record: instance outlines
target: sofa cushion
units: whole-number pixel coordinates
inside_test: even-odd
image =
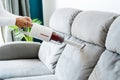
[[[17,78],[5,79],[6,80],[57,80],[56,76],[54,75],[46,75],[44,76],[37,76],[25,77]]]
[[[12,60],[4,61],[0,61],[0,79],[6,79],[10,78],[25,77],[34,76],[47,75],[52,74],[50,70],[41,62],[37,59],[24,59],[20,60]]]
[[[106,40],[106,48],[111,51],[116,52],[120,54],[120,36],[119,38],[120,34],[120,17],[118,17],[112,24],[108,32],[108,34]]]
[[[75,18],[75,17],[80,11],[76,9],[69,9],[63,8],[65,9],[60,9],[55,11],[52,16],[50,20],[50,27],[56,31],[62,33],[64,34],[62,35],[65,35],[70,34],[71,26],[72,23],[74,18]],[[52,71],[50,72],[54,72],[56,66],[57,60],[58,62],[59,57],[63,50],[65,46],[65,45],[64,43],[60,45],[49,42],[43,42],[40,48],[39,55],[40,60],[46,65],[47,65],[47,67]],[[66,36],[67,39],[69,36]]]
[[[0,60],[9,60],[13,59],[11,60],[16,59],[22,59],[20,58],[25,59],[28,58],[26,59],[34,58],[38,58],[38,52],[40,47],[40,43],[32,42],[18,41],[14,42],[12,42],[6,43],[2,45],[0,45]]]
[[[95,68],[90,76],[88,80],[120,80],[120,55],[116,53],[106,50],[103,54],[102,52],[102,54],[99,61],[98,62]]]
[[[120,36],[119,38],[120,32],[120,28],[119,30],[120,26],[120,17],[118,17],[111,25],[108,32],[106,40],[106,44],[104,45],[106,45],[106,49],[102,54],[99,61],[98,62],[95,68],[89,78],[89,80],[120,80],[120,54],[119,56],[120,52]]]
[[[72,35],[77,37],[78,38],[91,43],[97,44],[104,47],[106,37],[108,29],[109,29],[109,27],[117,15],[118,14],[104,12],[94,11],[84,11],[86,12],[82,12],[77,15],[73,23],[72,28]]]
[[[44,41],[41,45],[39,52],[39,58],[49,69],[52,73],[54,73],[56,65],[57,62],[60,56],[64,49],[64,47],[67,45],[65,43],[59,44],[57,44],[53,42],[46,42]],[[70,36],[68,35],[63,34],[61,35],[65,36],[65,40],[67,38],[68,40]]]
[[[52,43],[50,42],[46,42],[44,41],[41,46],[39,53],[39,59],[48,67],[50,71],[54,73],[54,70],[56,66],[57,60],[58,62],[59,57],[63,50],[65,46],[65,44],[64,43],[59,45],[57,44]]]
[[[72,37],[70,40],[78,43],[79,44],[83,43],[87,45],[82,49],[80,49],[74,46],[72,46],[68,44],[65,48],[63,52],[60,57],[56,67],[56,72],[55,74],[58,78],[58,80],[87,80],[88,77],[92,71],[92,70],[97,62],[97,59],[98,61],[100,55],[104,50],[105,49],[101,47],[93,44],[87,43],[83,41]]]
[[[80,10],[68,8],[61,8],[63,9],[59,9],[54,12],[50,19],[50,27],[56,30],[57,31],[59,31],[65,33],[70,34],[71,26],[73,21],[76,16],[80,11]]]

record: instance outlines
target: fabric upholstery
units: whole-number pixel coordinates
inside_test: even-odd
[[[56,66],[57,60],[58,62],[59,57],[61,54],[65,46],[65,44],[64,43],[59,45],[57,44],[52,43],[48,42],[43,42],[40,49],[39,54],[39,59],[52,71],[50,72],[54,72]]]
[[[75,18],[75,17],[80,11],[76,9],[60,9],[56,11],[55,11],[50,20],[50,27],[54,29],[55,31],[59,32],[65,36],[65,38],[69,38],[68,34],[70,34],[71,26],[72,23],[74,18]],[[39,53],[39,58],[51,71],[52,72],[54,73],[57,61],[58,61],[59,57],[63,50],[65,46],[65,45],[64,43],[59,45],[57,44],[56,44],[49,42],[43,42],[40,48]]]
[[[61,8],[63,9],[59,9],[54,12],[51,17],[50,22],[50,27],[56,30],[57,31],[64,33],[70,34],[71,29],[71,25],[72,25],[74,19],[79,12],[82,12],[80,10],[68,8]]]
[[[66,9],[60,9],[56,11],[53,14],[50,20],[50,26],[53,30],[57,31],[63,35],[69,40],[78,44],[83,44],[87,45],[85,47],[81,49],[77,47],[67,44],[63,43],[59,45],[49,42],[43,42],[40,47],[40,50],[37,44],[37,46],[35,46],[35,45],[31,47],[30,45],[18,45],[14,44],[14,46],[4,47],[4,46],[0,49],[3,53],[0,53],[0,59],[1,57],[0,66],[0,80],[53,80],[120,80],[120,48],[119,43],[120,45],[120,40],[119,36],[120,32],[119,25],[120,21],[120,17],[118,17],[118,14],[107,12],[91,11],[87,11],[81,12],[80,10],[74,9],[64,8]],[[10,55],[8,51],[11,51],[18,52],[18,55],[15,53],[10,52]],[[20,59],[18,60],[5,60],[7,59]],[[36,55],[40,56],[39,57],[39,60],[37,59]],[[24,51],[25,47],[28,50]],[[29,58],[36,58],[34,59],[28,59]],[[6,53],[4,53],[4,52],[6,49]],[[22,59],[22,58],[26,58],[26,59]],[[22,54],[19,53],[22,52]],[[3,54],[3,59],[2,57]]]
[[[102,54],[99,61],[98,62],[96,66],[88,80],[120,80],[120,55],[116,53],[109,51],[106,50],[103,54],[102,52]]]
[[[54,43],[50,42],[46,42],[44,41],[41,45],[39,52],[39,58],[50,70],[50,71],[54,73],[55,71],[56,65],[59,58],[64,49],[64,47],[67,45],[65,43],[59,44]],[[65,39],[70,37],[70,36],[62,34],[65,36]]]
[[[38,58],[38,52],[40,47],[40,43],[30,42],[16,42],[12,43],[7,43],[1,46],[0,47],[0,60],[7,60],[10,59],[8,60],[13,59],[19,59],[34,58]]]
[[[17,78],[5,79],[6,80],[57,80],[56,76],[54,75],[46,75],[44,76],[37,76],[27,77]]]
[[[120,54],[120,36],[119,38],[120,32],[120,17],[118,17],[112,24],[108,32],[107,38],[106,41],[106,48],[109,50],[116,52]]]
[[[106,37],[108,29],[109,29],[109,27],[115,18],[116,18],[117,14],[104,12],[94,11],[85,11],[80,13],[76,16],[76,17],[73,23],[72,28],[72,35],[77,37],[78,38],[91,43],[96,44],[97,44],[104,47]]]
[[[36,76],[47,75],[52,74],[50,70],[41,62],[37,59],[23,59],[19,60],[10,60],[6,61],[8,60],[4,61],[0,61],[0,79],[5,79],[12,78],[23,77]]]
[[[56,69],[56,76],[57,76],[59,80],[87,80],[87,79],[90,74],[96,63],[99,58],[100,54],[104,51],[104,48],[101,47],[93,44],[87,43],[78,39],[72,37],[70,40],[78,43],[79,44],[84,43],[87,45],[82,49],[80,49],[76,47],[72,46],[68,44],[65,48],[59,59]]]
[[[120,17],[118,17],[111,25],[109,30],[108,33],[106,40],[106,48],[105,52],[103,52],[100,58],[100,59],[97,64],[95,68],[89,78],[89,80],[120,80],[120,54],[119,56],[120,52],[120,36],[119,38],[120,32],[120,28],[119,30],[120,26]]]

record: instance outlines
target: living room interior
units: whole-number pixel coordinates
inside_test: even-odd
[[[120,30],[120,1],[118,0],[90,0],[92,1],[84,0],[1,0],[3,6],[5,11],[13,15],[16,15],[20,17],[28,17],[31,19],[32,27],[29,26],[25,27],[20,27],[16,25],[4,25],[0,24],[0,80],[120,80],[120,36],[119,38]],[[9,14],[4,16],[0,8],[0,17],[6,19],[11,18]],[[0,22],[6,22],[2,21]],[[17,16],[16,19],[17,21]]]

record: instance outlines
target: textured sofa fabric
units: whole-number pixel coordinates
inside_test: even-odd
[[[110,26],[114,20],[117,15],[118,14],[109,13],[105,12],[93,11],[85,11],[87,12],[82,12],[77,15],[73,22],[71,31],[72,35],[73,36],[78,38],[74,39],[72,38],[70,39],[74,41],[72,42],[78,42],[78,44],[83,42],[83,43],[87,45],[82,49],[77,48],[70,45],[67,45],[64,50],[62,54],[61,55],[56,68],[56,75],[57,75],[59,80],[87,80],[89,76],[97,62],[101,54],[105,49],[105,42],[107,33]]]
[[[120,80],[120,62],[119,64],[120,56],[120,36],[119,38],[120,31],[119,27],[120,23],[120,18],[118,14],[108,12],[90,11],[82,11],[75,9],[65,8],[57,10],[56,10],[51,17],[50,22],[50,27],[56,31],[60,32],[61,34],[66,36],[70,41],[80,44],[85,44],[86,46],[85,47],[81,49],[71,45],[67,44],[64,43],[59,45],[53,43],[47,42],[43,42],[40,47],[40,45],[36,44],[36,45],[31,44],[33,46],[21,43],[23,44],[16,45],[16,43],[3,46],[0,47],[0,80],[53,80]],[[18,55],[17,53],[16,49],[19,49]],[[10,47],[14,45],[14,48]],[[23,52],[25,54],[19,54]]]
[[[110,27],[109,32],[108,30],[108,34],[106,40],[106,49],[102,54],[99,61],[98,62],[90,77],[89,76],[89,80],[120,80],[120,54],[119,56],[120,52],[120,36],[119,38],[120,32],[120,28],[119,30],[120,26],[120,17],[118,17],[112,24]]]
[[[64,43],[60,45],[55,44],[53,43],[47,42],[43,42],[40,49],[39,54],[39,59],[49,68],[52,73],[54,73],[56,65],[57,62],[65,46],[65,44]]]
[[[44,76],[40,76],[28,77],[17,78],[5,79],[6,80],[58,80],[55,75],[48,75]]]
[[[39,43],[27,42],[28,43],[24,42],[16,42],[12,43],[7,43],[1,46],[0,47],[0,60],[6,60],[21,59],[21,58],[24,59],[38,58],[38,53],[40,46],[40,44]]]
[[[67,8],[65,9],[61,9],[54,12],[51,18],[50,23],[50,27],[56,31],[58,32],[62,32],[60,33],[66,37],[64,38],[69,38],[70,36],[66,34],[70,34],[71,26],[72,23],[74,18],[75,18],[75,17],[80,11],[76,9],[71,9]],[[52,72],[54,73],[55,71],[56,64],[59,58],[59,57],[64,49],[64,48],[66,44],[64,43],[60,44],[60,45],[49,42],[43,42],[40,49],[39,54],[39,58],[43,63],[47,65],[47,66],[51,71]]]
[[[119,30],[120,26],[120,17],[118,17],[112,24],[109,30],[106,41],[106,45],[105,43],[107,49],[109,50],[117,53],[120,54],[120,44],[119,46],[120,42],[120,36],[119,38],[120,32],[120,28]]]
[[[83,12],[80,12],[82,13],[78,14],[73,23],[72,28],[72,35],[73,35],[85,41],[95,44],[99,45],[104,47],[105,43],[105,39],[106,39],[107,32],[110,26],[114,20],[117,16],[117,14],[104,12],[94,11],[87,11]]]
[[[77,14],[81,12],[81,11],[77,9],[65,8],[61,8],[63,9],[56,10],[51,17],[50,22],[50,24],[49,24],[51,28],[52,28],[57,31],[59,31],[63,33],[71,34],[71,26],[74,20],[74,19],[77,15]]]
[[[72,38],[69,40],[74,41],[79,43],[77,44],[81,43],[85,43],[87,45],[84,49],[80,49],[76,47],[69,45],[66,46],[62,54],[63,55],[61,55],[56,68],[56,75],[57,75],[59,80],[87,80],[87,79],[90,74],[92,70],[95,65],[96,62],[99,57],[99,55],[103,52],[104,48],[99,47],[99,46],[88,43],[85,42],[78,39]]]
[[[50,70],[42,63],[37,59],[23,59],[21,60],[12,60],[0,61],[0,79],[5,79],[12,78],[23,77],[34,76],[47,75],[52,74]]]

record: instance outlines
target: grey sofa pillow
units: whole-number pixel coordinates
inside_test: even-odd
[[[56,66],[56,64],[60,55],[62,52],[65,46],[65,44],[64,43],[60,45],[55,44],[50,42],[46,42],[44,41],[41,46],[39,52],[39,59],[52,71],[50,72],[54,72],[54,70]]]
[[[50,28],[51,28],[59,32],[65,33],[68,34],[70,34],[71,26],[73,22],[73,21],[76,16],[80,11],[76,9],[64,8],[60,9],[59,9],[55,11],[51,17],[50,22]],[[39,53],[39,57],[42,62],[46,65],[47,65],[47,66],[53,73],[55,70],[56,64],[59,58],[59,57],[61,54],[65,46],[65,43],[64,43],[60,45],[55,44],[53,43],[47,42],[43,42],[40,48]],[[66,36],[67,39],[67,35]]]
[[[120,80],[120,55],[116,53],[111,51],[105,50],[102,54],[96,66],[95,67],[95,68],[91,74],[88,80]]]
[[[47,42],[43,41],[43,43],[42,43],[40,48],[39,51],[39,58],[51,71],[52,72],[54,73],[56,65],[57,62],[60,56],[64,49],[64,47],[67,45],[65,43],[59,44],[57,44],[53,42]],[[61,33],[58,34],[60,34],[66,37],[65,38],[65,39],[71,37],[69,35]]]
[[[112,24],[110,27],[110,30],[109,28],[108,34],[106,40],[106,44],[105,44],[107,49],[111,51],[116,52],[120,54],[120,15]]]
[[[114,20],[118,15],[119,14],[105,12],[93,11],[84,11],[86,12],[82,12],[77,15],[73,23],[71,31],[73,36],[74,36],[85,41],[99,45],[104,47],[106,37],[108,30],[110,26]]]
[[[56,10],[51,17],[50,22],[50,24],[49,24],[51,28],[55,29],[57,31],[63,32],[64,33],[71,34],[71,26],[75,17],[77,16],[77,14],[81,12],[81,11],[77,9],[67,8],[63,8]]]
[[[75,42],[79,44],[83,43],[87,45],[82,49],[80,49],[77,47],[69,45],[70,44],[66,45],[66,46],[63,52],[60,57],[56,67],[56,72],[55,74],[58,78],[58,80],[87,80],[88,78],[88,77],[92,71],[99,58],[99,57],[104,50],[105,49],[101,47],[93,44],[87,43],[83,41],[76,38],[72,38],[74,37],[70,38],[70,40]]]
[[[120,80],[120,54],[119,56],[120,52],[120,36],[119,38],[120,34],[120,17],[117,17],[111,25],[108,32],[105,45],[106,47],[106,49],[102,54],[96,66],[95,67],[95,68],[89,78],[89,80]]]

